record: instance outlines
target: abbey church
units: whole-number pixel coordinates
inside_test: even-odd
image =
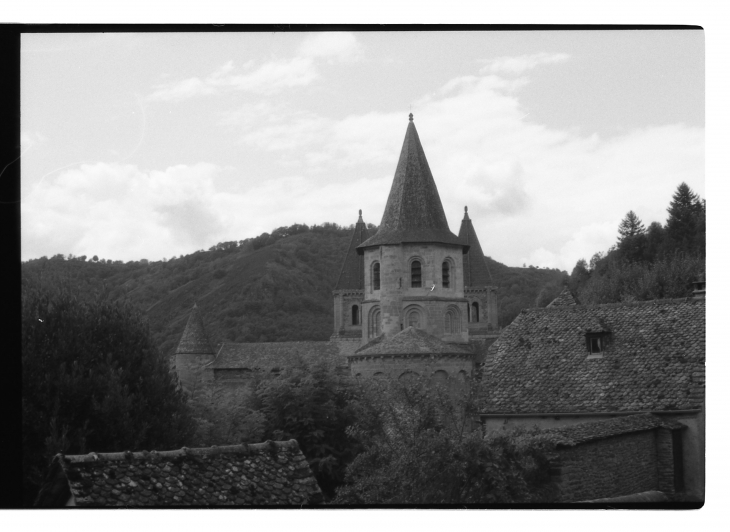
[[[480,369],[478,416],[485,432],[525,425],[559,433],[564,440],[553,469],[562,501],[581,501],[634,494],[704,501],[705,397],[705,282],[697,281],[694,297],[582,306],[567,288],[546,308],[525,309],[504,331],[498,328],[496,291],[466,207],[458,236],[451,231],[411,114],[381,223],[376,233],[370,235],[360,212],[333,294],[335,327],[328,342],[224,343],[214,352],[197,307],[192,310],[175,355],[175,367],[183,387],[194,396],[200,389],[210,394],[212,406],[250,389],[255,375],[276,375],[298,358],[324,357],[335,362],[342,372],[363,379],[383,377],[406,380],[418,376],[458,390]]]
[[[329,342],[285,342],[241,344],[225,343],[214,353],[197,307],[192,311],[176,352],[175,365],[183,387],[189,390],[213,386],[219,392],[244,387],[254,372],[277,373],[295,356],[321,355],[334,358],[354,376],[406,378],[417,374],[443,382],[463,383],[470,378],[475,366],[483,361],[488,347],[498,337],[497,298],[478,238],[466,207],[458,236],[449,229],[443,207],[411,114],[383,216],[378,231],[370,236],[360,211],[334,292],[334,330]]]

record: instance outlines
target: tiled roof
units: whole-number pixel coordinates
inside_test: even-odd
[[[566,306],[578,305],[574,297],[569,288],[565,286],[559,295],[551,302],[547,306],[548,308]]]
[[[465,244],[469,246],[469,251],[465,254],[463,259],[464,267],[464,287],[478,287],[487,286],[492,284],[491,274],[488,269],[486,261],[472,222],[468,215],[467,207],[465,207],[464,219],[462,221],[459,233],[459,239]]]
[[[481,407],[484,413],[655,411],[701,408],[704,398],[705,328],[705,304],[703,299],[683,299],[679,300],[660,300],[636,303],[586,306],[579,305],[525,310],[506,328],[490,349],[484,365],[485,383]],[[605,332],[608,344],[600,356],[588,358],[586,332]]]
[[[296,441],[290,440],[286,442],[272,442],[158,452],[108,453],[68,456],[58,455],[54,458],[48,480],[37,501],[37,506],[63,505],[72,494],[77,506],[97,507],[112,506],[203,506],[236,505],[242,506],[289,505],[299,506],[323,501],[322,493]],[[66,494],[65,500],[57,494]],[[55,491],[55,499],[50,496]]]
[[[433,354],[464,354],[471,355],[471,351],[468,347],[445,342],[421,330],[411,326],[390,337],[382,335],[362,346],[351,356],[394,355]]]
[[[462,245],[461,240],[450,231],[440,198],[423,149],[411,115],[394,178],[382,220],[377,233],[358,246],[358,249],[388,244],[400,244],[406,242],[424,242]]]
[[[198,354],[214,354],[204,327],[197,305],[194,305],[182,336],[177,348],[176,354],[183,354],[187,353]]]
[[[282,369],[288,366],[299,356],[306,358],[321,356],[336,360],[340,359],[339,349],[335,343],[327,341],[302,341],[298,342],[239,343],[223,343],[214,360],[206,367],[212,369],[223,369],[246,368],[253,370],[257,369],[261,370]]]
[[[682,424],[675,421],[663,419],[653,414],[637,414],[596,421],[586,422],[544,431],[559,436],[563,444],[573,445],[620,435],[659,428],[678,429],[686,428]]]
[[[349,247],[344,259],[341,271],[336,285],[334,290],[349,289],[363,289],[364,283],[364,257],[357,254],[357,247],[369,237],[367,228],[362,218],[362,211],[360,211],[360,215],[353,231]]]

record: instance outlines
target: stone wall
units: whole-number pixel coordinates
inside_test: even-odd
[[[403,322],[409,308],[419,308],[424,318],[420,328],[436,337],[455,342],[466,343],[468,335],[467,330],[466,302],[463,287],[463,254],[460,246],[440,244],[404,244],[397,246],[388,245],[365,250],[364,256],[365,274],[365,286],[363,306],[363,344],[369,340],[367,320],[371,310],[377,306],[380,310],[381,331],[388,336],[395,335],[408,325]],[[460,332],[444,337],[444,315],[451,306],[458,313]],[[411,262],[417,259],[421,264],[421,287],[411,287]],[[380,262],[380,290],[373,290],[372,269],[375,262]],[[450,263],[449,286],[444,288],[442,280],[442,265],[445,261]]]
[[[488,286],[480,288],[470,287],[465,287],[464,291],[464,295],[470,306],[473,302],[477,302],[479,307],[479,320],[478,322],[471,316],[471,306],[469,314],[470,318],[468,325],[470,333],[473,331],[478,334],[484,332],[498,331],[498,322],[497,290],[496,287]]]
[[[204,355],[198,354],[175,354],[175,369],[183,389],[189,393],[193,390],[200,388],[206,380],[212,380],[212,375],[207,374],[211,372],[203,370],[203,367],[215,359],[215,355],[211,354]]]
[[[658,434],[659,430],[649,430],[616,436],[580,444],[573,447],[560,447],[553,463],[553,474],[559,489],[561,502],[570,502],[620,496],[654,490],[659,490],[669,494],[673,491],[673,471],[671,449],[671,430],[661,429],[666,433]],[[667,447],[667,433],[670,439]]]
[[[356,356],[350,356],[350,369],[353,376],[363,378],[373,378],[381,375],[393,378],[401,378],[404,374],[411,372],[421,376],[439,379],[443,377],[447,380],[452,380],[456,383],[465,382],[471,378],[472,372],[472,366],[471,355],[436,356],[430,355],[366,356]],[[437,372],[444,373],[436,375]]]

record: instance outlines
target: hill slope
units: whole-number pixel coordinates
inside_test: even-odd
[[[62,282],[71,284],[80,297],[101,294],[112,299],[126,299],[148,317],[151,331],[158,344],[166,354],[172,355],[182,333],[191,307],[196,303],[200,308],[213,343],[312,340],[327,340],[333,331],[332,293],[350,237],[350,230],[329,223],[293,234],[278,228],[272,235],[265,234],[250,241],[220,244],[207,252],[201,251],[167,261],[148,262],[88,261],[83,258],[66,259],[60,256],[32,260],[22,264],[23,276],[34,274],[53,276]],[[553,270],[508,267],[487,257],[487,262],[498,292],[501,327],[510,323],[522,308],[534,306],[540,291],[558,292],[567,274]]]

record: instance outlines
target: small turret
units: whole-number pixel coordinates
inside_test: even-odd
[[[215,354],[212,348],[196,303],[194,305],[176,350],[175,361],[175,367],[181,384],[184,390],[191,394],[195,394],[207,379],[203,368],[215,359]]]

